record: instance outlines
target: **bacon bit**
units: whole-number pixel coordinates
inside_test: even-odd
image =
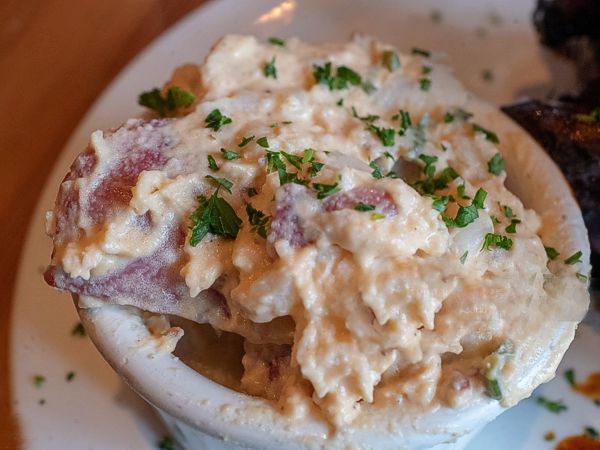
[[[573,389],[578,392],[593,400],[600,400],[600,372],[596,372],[589,375],[585,382],[577,383],[574,385]]]

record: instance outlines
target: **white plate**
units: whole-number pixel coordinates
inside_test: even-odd
[[[27,449],[95,449],[120,448],[137,449],[154,448],[164,432],[154,412],[124,385],[101,358],[88,340],[71,336],[70,331],[78,319],[68,296],[59,294],[44,284],[41,274],[49,259],[51,246],[43,231],[43,213],[51,207],[60,181],[74,157],[86,144],[89,134],[95,129],[110,128],[139,113],[136,101],[138,92],[162,84],[174,67],[185,62],[200,62],[215,39],[226,33],[253,33],[260,37],[296,35],[307,41],[344,40],[356,31],[373,34],[406,50],[415,46],[445,51],[459,77],[467,87],[485,99],[497,104],[509,102],[525,94],[542,96],[553,88],[551,71],[561,71],[563,83],[570,80],[563,68],[551,63],[540,49],[530,23],[533,0],[500,0],[487,2],[478,0],[324,1],[221,0],[209,3],[184,19],[137,57],[117,78],[93,106],[72,136],[56,164],[36,209],[24,250],[16,286],[11,335],[12,376],[13,394]],[[583,426],[590,425],[600,429],[600,411],[591,401],[570,392],[563,378],[558,378],[540,389],[543,395],[553,399],[564,399],[570,409],[559,415],[550,414],[531,400],[525,401],[486,428],[469,449],[503,450],[550,449],[554,444],[544,442],[543,435],[552,429],[559,437],[580,432]],[[600,368],[600,362],[589,358],[600,345],[599,327],[584,325],[560,368],[575,367],[579,376]],[[38,374],[47,378],[42,386],[36,387],[31,379]],[[493,75],[493,81],[486,81],[482,75],[488,69]],[[70,383],[64,379],[70,370],[77,375]],[[432,16],[443,18],[439,23]]]

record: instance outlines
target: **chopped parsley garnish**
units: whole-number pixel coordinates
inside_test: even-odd
[[[405,131],[412,126],[412,122],[410,116],[410,114],[406,111],[400,110],[398,116],[393,116],[400,119],[400,130],[399,134],[404,136]]]
[[[468,251],[465,251],[461,256],[459,259],[460,263],[464,265],[465,262],[468,256]]]
[[[324,164],[320,162],[314,161],[312,161],[309,170],[309,175],[312,177],[316,176],[321,169],[323,168]]]
[[[583,431],[583,434],[593,439],[597,439],[600,437],[600,433],[594,428],[590,426],[586,426]]]
[[[506,250],[510,250],[513,244],[512,240],[506,236],[503,236],[491,233],[487,233],[484,239],[484,242],[482,246],[482,251],[486,250],[490,250],[492,246]]]
[[[353,208],[357,211],[364,212],[372,211],[376,209],[375,205],[371,204],[363,203],[364,202],[360,202]]]
[[[263,71],[265,77],[271,77],[275,79],[277,79],[277,70],[275,66],[275,62],[276,60],[275,55],[271,60],[270,62],[266,63],[265,63]]]
[[[487,195],[487,192],[481,188],[479,188],[474,197],[471,204],[467,206],[460,206],[454,219],[446,216],[442,217],[447,226],[461,228],[465,227],[476,220],[479,216],[478,209],[484,209],[484,202]]]
[[[251,230],[256,233],[260,236],[266,239],[267,235],[267,226],[269,221],[271,217],[266,215],[262,211],[255,209],[249,202],[246,206],[246,210],[248,217],[249,222],[251,226]]]
[[[585,283],[588,281],[588,277],[585,275],[579,272],[578,272],[575,274],[577,279],[582,282]]]
[[[387,67],[390,72],[392,72],[396,70],[400,67],[400,61],[398,56],[396,52],[389,50],[383,52],[382,58],[383,64]]]
[[[260,146],[264,148],[269,148],[269,145],[268,140],[266,136],[264,136],[258,139],[257,139],[256,143]]]
[[[432,204],[432,208],[437,211],[440,212],[444,212],[450,200],[450,196],[442,196],[440,197],[434,197]]]
[[[560,254],[555,248],[551,247],[547,247],[545,246],[544,248],[546,252],[547,256],[549,260],[553,260],[557,258]]]
[[[282,151],[281,152],[281,153],[286,160],[293,166],[299,170],[302,170],[302,166],[303,158],[299,156],[287,153],[288,152]]]
[[[369,95],[377,91],[377,89],[375,85],[369,80],[365,80],[361,85],[362,90],[367,94]]]
[[[433,165],[437,162],[438,158],[437,156],[432,156],[424,154],[420,154],[422,155],[419,155],[419,159],[425,163],[424,172],[425,176],[429,178],[434,176],[435,172],[435,165]]]
[[[224,187],[228,190],[230,190],[232,183],[224,178],[215,178],[208,176],[217,183],[217,187],[214,193],[208,198],[202,195],[197,197],[199,205],[195,211],[190,215],[191,225],[191,230],[190,245],[194,247],[200,243],[205,236],[209,233],[229,239],[235,239],[238,233],[242,222],[233,209],[226,200],[218,196],[220,187]]]
[[[458,186],[457,187],[457,196],[461,199],[465,199],[467,200],[471,198],[469,196],[465,194],[465,188],[466,190],[465,184],[463,184]]]
[[[226,189],[229,193],[231,193],[231,189],[233,185],[233,182],[225,178],[220,178],[214,177],[210,175],[207,175],[204,177],[214,183],[217,188],[222,187]]]
[[[433,68],[429,66],[422,66],[422,73],[423,75],[427,75],[432,72]]]
[[[77,322],[79,323],[75,324],[71,331],[71,335],[74,336],[78,336],[82,337],[86,336],[86,332],[84,327],[81,322]]]
[[[161,450],[175,450],[175,443],[173,439],[169,436],[164,436],[157,444],[158,449]]]
[[[340,191],[340,188],[337,181],[336,183],[332,184],[313,183],[312,185],[317,191],[317,199],[323,199],[331,195]]]
[[[369,165],[373,170],[371,173],[372,176],[376,179],[382,179],[383,177],[382,173],[380,168],[375,161],[373,161],[369,163]]]
[[[35,386],[35,387],[39,388],[46,382],[46,378],[44,376],[40,375],[35,375],[33,378],[33,383]]]
[[[514,216],[514,214],[512,208],[508,206],[503,206],[502,208],[504,211],[505,216],[508,218],[513,218]]]
[[[217,131],[224,125],[232,123],[232,119],[222,114],[219,109],[214,109],[206,116],[205,121],[206,127],[212,129],[213,131]]]
[[[499,221],[498,218],[494,215],[490,215],[490,218],[493,224],[496,225],[494,224],[498,224],[500,223],[500,219]]]
[[[455,118],[459,120],[466,121],[473,117],[473,114],[460,108],[459,108],[454,111],[454,113],[446,112],[446,113],[444,117],[444,121],[445,123],[449,123],[454,122]]]
[[[429,91],[429,90],[431,86],[431,80],[428,78],[421,78],[419,81],[420,89],[423,91]]]
[[[240,158],[240,155],[237,153],[233,151],[228,150],[223,148],[220,149],[222,150],[220,150],[225,160],[236,160]]]
[[[505,163],[502,157],[499,153],[496,153],[488,162],[488,172],[494,175],[499,175],[503,172],[505,167]]]
[[[162,117],[177,110],[179,108],[186,108],[192,105],[196,98],[196,96],[192,93],[184,90],[176,86],[172,86],[168,89],[165,97],[162,96],[160,89],[156,88],[150,91],[144,92],[138,96],[138,104],[155,111]]]
[[[501,389],[498,380],[495,378],[491,378],[493,379],[486,378],[486,391],[487,395],[493,399],[498,401],[502,400],[503,397]]]
[[[248,197],[253,197],[257,195],[258,194],[257,190],[253,187],[249,187],[251,188],[248,188],[247,193]]]
[[[342,98],[340,98],[336,103],[336,105],[342,107],[344,103],[344,99]]]
[[[385,147],[389,147],[394,146],[395,142],[395,130],[392,128],[388,128],[378,127],[372,124],[368,124],[367,129],[377,136]]]
[[[576,383],[575,377],[575,373],[574,369],[570,368],[564,372],[564,375],[565,379],[570,386],[570,387],[574,387]]]
[[[413,49],[412,47],[411,53],[414,55],[418,55],[426,57],[430,57],[431,56],[431,52],[422,48],[414,47]]]
[[[384,214],[374,212],[374,213],[371,214],[370,219],[370,220],[375,221],[382,219],[386,217]]]
[[[600,107],[597,107],[592,111],[588,114],[576,114],[576,118],[578,121],[595,124],[600,124]]]
[[[511,221],[510,223],[505,229],[506,232],[512,234],[516,233],[516,228],[517,224],[519,224],[522,222],[518,219],[511,219]]]
[[[243,148],[244,147],[256,138],[255,137],[254,135],[250,135],[252,136],[243,137],[241,141],[238,145],[239,148]]]
[[[499,139],[495,133],[485,128],[478,124],[472,124],[472,128],[474,132],[484,133],[486,139],[491,142],[497,144],[499,144]],[[493,173],[495,172],[491,172],[491,168],[489,172]]]
[[[314,160],[314,149],[310,148],[306,148],[308,149],[305,149],[301,160],[301,163],[304,164],[311,162]]]
[[[568,265],[573,265],[581,262],[582,252],[578,251],[573,254],[564,260],[564,263]]]
[[[216,161],[212,155],[207,155],[207,159],[209,168],[213,171],[218,171],[219,169],[219,167]]]
[[[69,382],[73,380],[75,376],[75,372],[71,371],[66,374],[65,379],[68,383]]]
[[[317,84],[324,84],[328,86],[331,91],[336,90],[341,90],[347,88],[349,84],[356,86],[361,84],[362,80],[361,76],[351,69],[345,66],[338,66],[336,76],[332,75],[332,67],[331,62],[327,62],[323,66],[313,65],[313,75]]]
[[[536,400],[538,404],[542,406],[552,413],[558,414],[568,409],[566,405],[560,401],[552,401],[545,398],[546,397],[539,396]]]
[[[280,46],[285,46],[285,41],[279,38],[275,37],[270,37],[267,41],[273,45]]]

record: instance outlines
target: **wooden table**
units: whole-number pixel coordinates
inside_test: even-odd
[[[205,1],[203,0],[3,0],[0,4],[0,72],[2,80],[0,87],[0,173],[2,184],[0,191],[0,243],[0,282],[4,288],[0,310],[0,449],[21,448],[18,423],[11,410],[8,358],[9,325],[14,278],[28,223],[37,198],[49,171],[70,134],[93,101],[134,55],[178,19]]]

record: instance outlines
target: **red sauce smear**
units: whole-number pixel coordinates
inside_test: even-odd
[[[596,372],[598,373],[593,373],[588,376],[585,382],[576,383],[573,389],[593,400],[600,400],[600,372]],[[593,447],[596,448],[600,448],[600,447]]]
[[[600,450],[600,441],[584,435],[577,436],[571,436],[566,438],[557,444],[554,450]]]

